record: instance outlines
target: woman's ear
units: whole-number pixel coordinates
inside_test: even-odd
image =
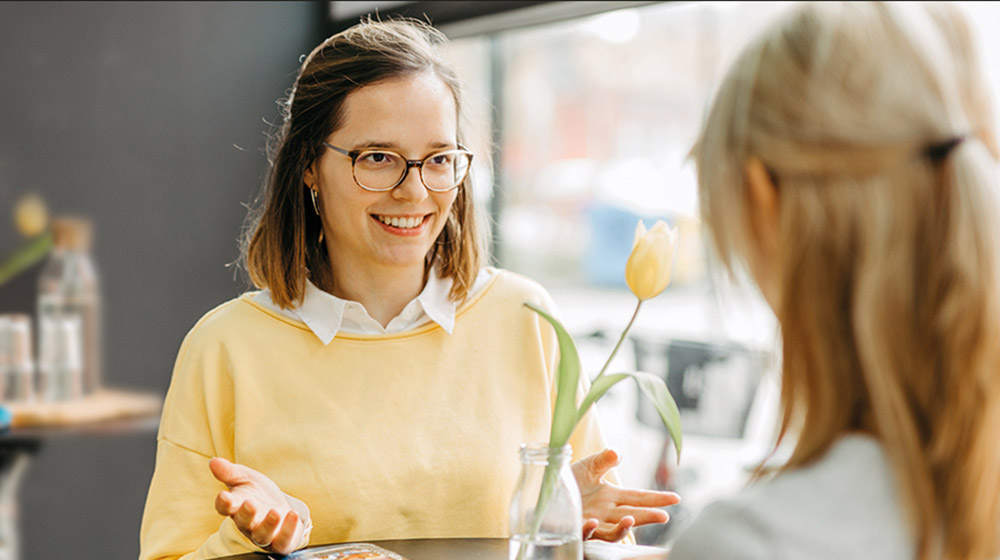
[[[316,177],[313,169],[316,163],[314,163],[307,167],[303,176],[303,183],[309,188],[313,190],[317,190]]]
[[[759,158],[751,156],[745,164],[744,175],[747,186],[748,212],[755,239],[762,256],[768,261],[772,261],[777,252],[779,237],[779,208],[780,204],[778,189],[764,164]]]

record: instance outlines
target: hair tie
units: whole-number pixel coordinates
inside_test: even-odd
[[[953,149],[965,139],[965,135],[958,135],[938,144],[932,145],[926,149],[925,154],[932,162],[936,164],[939,163],[947,157]]]

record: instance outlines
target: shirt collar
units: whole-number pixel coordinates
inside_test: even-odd
[[[453,333],[457,308],[457,304],[449,296],[453,282],[451,278],[443,278],[432,272],[420,294],[406,306],[400,316],[393,319],[384,330],[370,317],[360,304],[340,298],[322,290],[307,280],[305,292],[302,302],[299,306],[288,310],[281,310],[287,315],[292,315],[300,320],[327,346],[346,324],[357,325],[357,320],[345,321],[345,313],[356,313],[363,314],[360,318],[384,333],[405,331],[430,321],[442,327],[449,335]],[[348,333],[355,329],[349,328]]]
[[[305,323],[326,346],[334,338],[341,328],[347,301],[319,289],[307,279],[305,293],[301,304],[292,310],[300,320]]]
[[[428,275],[428,279],[422,292],[417,296],[416,300],[422,307],[424,312],[429,319],[443,328],[449,335],[453,333],[457,304],[450,296],[450,292],[453,285],[453,279],[439,277],[433,269]]]

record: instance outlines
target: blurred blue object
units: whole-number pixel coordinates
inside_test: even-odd
[[[0,406],[0,434],[5,433],[10,429],[12,422],[12,415],[10,411],[7,407]]]
[[[590,233],[581,268],[586,283],[599,287],[628,289],[624,274],[626,264],[632,250],[637,222],[641,218],[649,229],[658,220],[663,220],[672,228],[675,224],[672,216],[651,214],[642,215],[626,209],[596,201],[587,206],[584,212],[589,225]]]

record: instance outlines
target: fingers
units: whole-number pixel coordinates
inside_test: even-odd
[[[592,518],[585,520],[582,527],[583,539],[586,540],[591,539],[593,534],[599,526],[599,520]]]
[[[290,510],[283,515],[278,509],[261,507],[256,500],[249,499],[241,500],[237,494],[224,491],[216,497],[216,508],[219,513],[231,517],[239,530],[259,547],[280,554],[288,554],[296,549],[302,537],[304,526],[295,510]]]
[[[608,526],[614,524],[620,524],[624,519],[629,518],[632,527],[653,524],[660,524],[668,522],[670,518],[669,514],[664,510],[649,508],[641,508],[623,507],[619,506],[609,511],[599,518],[603,525],[602,530],[607,531]]]
[[[588,471],[589,476],[596,482],[600,480],[610,469],[618,465],[620,458],[614,450],[610,449],[604,449],[604,450],[585,459],[589,460]]]
[[[242,500],[239,500],[232,492],[226,491],[222,491],[216,496],[215,505],[216,510],[220,515],[229,516],[233,515],[240,507],[242,504]]]
[[[261,548],[268,549],[272,544],[277,534],[282,521],[280,515],[277,511],[272,509],[266,513],[260,523],[253,527],[250,532],[249,536],[254,543]]]
[[[217,457],[210,460],[209,467],[213,475],[216,479],[230,487],[249,482],[249,469],[242,465],[231,462],[221,457]]]
[[[592,533],[590,538],[612,542],[616,542],[622,540],[627,535],[629,531],[635,524],[635,519],[631,516],[624,516],[615,524],[606,528],[599,527]]]
[[[210,459],[209,467],[214,477],[229,488],[216,495],[215,508],[219,514],[231,517],[239,530],[261,548],[284,555],[296,550],[302,538],[304,526],[295,510],[288,510],[287,506],[275,508],[277,498],[273,496],[280,496],[281,492],[274,483],[259,473],[243,465],[237,464],[220,457]]]
[[[304,526],[301,522],[296,512],[293,510],[286,515],[284,521],[281,525],[280,529],[274,537],[271,543],[271,550],[276,553],[284,555],[290,553],[296,549],[300,543]]]
[[[259,509],[253,500],[245,500],[239,508],[231,516],[239,530],[252,539],[252,532],[262,520],[266,512],[259,512]]]
[[[670,518],[669,514],[665,511],[657,509],[636,508],[624,507],[616,508],[616,513],[622,515],[622,519],[627,516],[634,518],[634,526],[639,526],[651,524],[659,524],[666,523]]]
[[[614,502],[623,506],[644,507],[662,507],[674,505],[680,502],[680,496],[673,492],[633,489],[625,489],[614,487],[615,493],[613,497]]]

